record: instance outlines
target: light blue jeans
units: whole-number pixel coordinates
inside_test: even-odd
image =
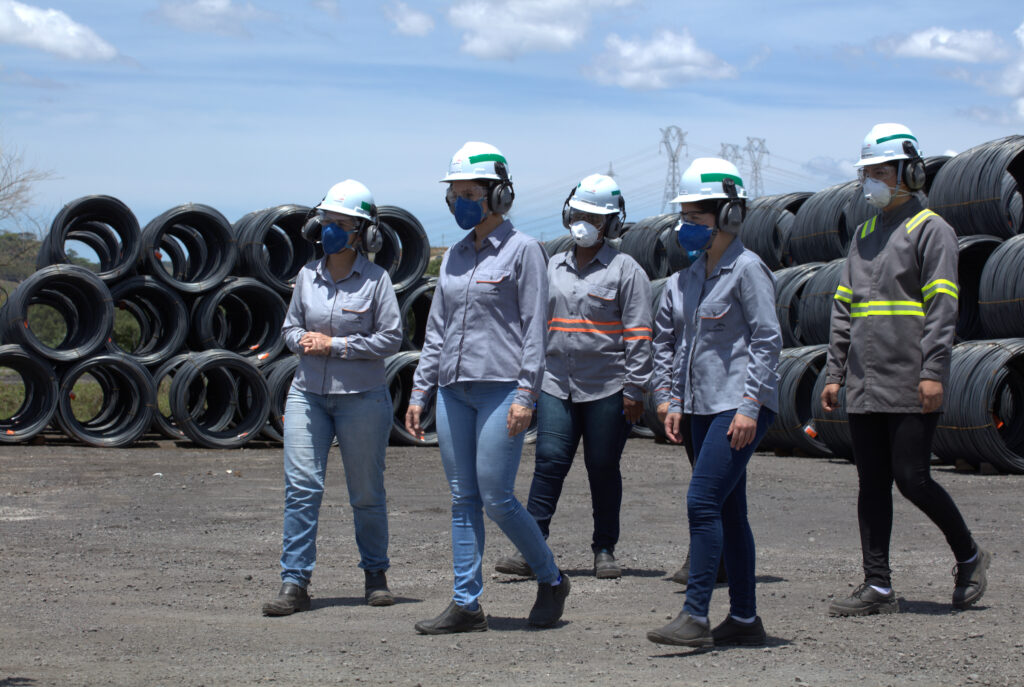
[[[454,578],[453,600],[461,606],[475,608],[482,589],[482,557],[485,541],[484,511],[494,521],[522,554],[535,573],[539,583],[554,583],[560,575],[552,554],[534,518],[523,508],[514,495],[514,485],[526,432],[509,438],[506,422],[509,409],[516,390],[515,382],[461,382],[439,389],[436,422],[442,461],[452,494],[452,538]]]
[[[284,420],[284,454],[285,500],[281,572],[282,582],[308,586],[316,559],[316,538],[328,457],[334,438],[338,439],[353,516],[356,543],[360,554],[359,567],[372,571],[388,570],[388,528],[384,482],[385,454],[393,416],[392,403],[386,386],[382,386],[360,393],[323,395],[291,388],[287,399]]]

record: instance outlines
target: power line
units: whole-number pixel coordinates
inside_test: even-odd
[[[663,136],[662,145],[667,152],[669,158],[665,184],[663,195],[662,212],[677,194],[680,184],[679,158],[681,153],[686,146],[685,138],[687,134],[677,126],[673,125],[661,130]]]
[[[765,139],[761,138],[747,137],[747,146],[743,149],[749,157],[751,170],[750,172],[752,197],[757,197],[763,195],[762,170],[762,166],[764,159],[769,153],[767,149]]]
[[[732,163],[738,168],[742,168],[744,165],[744,159],[739,144],[733,144],[721,143],[721,147],[719,155],[723,159]]]

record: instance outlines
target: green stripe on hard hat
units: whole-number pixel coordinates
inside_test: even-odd
[[[876,144],[878,144],[892,140],[901,139],[908,139],[913,140],[916,144],[917,140],[916,137],[910,134],[895,134],[889,136],[883,137],[876,140]]]
[[[613,190],[611,193],[611,195],[616,196],[614,195],[619,195],[622,193],[618,190]]]
[[[742,179],[738,176],[725,173],[705,173],[701,175],[701,182],[712,182],[717,181],[721,182],[727,179],[732,179],[736,185],[742,187],[743,185]]]
[[[502,155],[493,153],[488,153],[486,154],[474,155],[469,157],[469,164],[475,164],[479,162],[500,162],[507,165],[506,159]]]
[[[370,212],[372,207],[371,204],[368,203],[364,201],[361,201],[361,209],[365,211]]]

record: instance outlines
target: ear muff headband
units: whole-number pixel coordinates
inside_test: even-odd
[[[923,189],[926,183],[926,170],[924,162],[916,148],[909,140],[903,140],[903,151],[908,157],[903,166],[902,180],[911,191],[917,191]]]
[[[745,217],[746,209],[744,201],[740,199],[736,190],[736,185],[733,179],[725,178],[722,183],[728,198],[720,207],[717,218],[717,223],[719,228],[729,233],[734,234],[738,233],[740,227]]]

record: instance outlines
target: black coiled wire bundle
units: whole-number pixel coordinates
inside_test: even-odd
[[[820,402],[814,395],[814,389],[825,363],[827,352],[827,344],[783,349],[780,355],[778,369],[779,412],[775,421],[769,428],[761,444],[761,448],[813,457],[828,457],[833,454],[819,436],[813,418],[813,405]]]
[[[804,289],[811,278],[825,263],[809,263],[802,265],[780,269],[774,273],[776,280],[776,311],[783,338],[783,347],[787,348],[806,345],[804,332],[801,323],[799,306]]]
[[[619,249],[634,258],[651,280],[668,276],[670,268],[667,243],[664,233],[678,222],[678,215],[674,213],[647,217],[635,223],[622,237]]]
[[[829,340],[831,315],[835,293],[840,283],[841,275],[846,259],[841,258],[820,266],[810,277],[805,284],[799,299],[798,312],[799,340],[805,345],[826,344]]]
[[[983,268],[979,286],[978,305],[982,327],[986,336],[992,338],[1024,336],[1024,235],[1019,235],[1006,240],[991,253]]]
[[[959,342],[984,338],[984,333],[979,306],[981,281],[985,266],[992,254],[1002,243],[1002,239],[986,235],[958,236],[958,283],[959,287],[958,298],[958,319],[956,329],[956,337]]]
[[[792,259],[789,253],[789,240],[796,214],[804,203],[813,194],[804,192],[767,196],[762,196],[749,202],[747,213],[742,225],[740,236],[744,246],[756,253],[771,270],[777,270],[792,264]]]
[[[1024,187],[1024,136],[1013,135],[976,146],[953,157],[944,164],[935,177],[929,192],[929,207],[951,224],[959,235],[988,234],[1005,238],[1010,238],[1020,233],[1024,223],[1020,208],[1020,189]]]
[[[826,262],[845,256],[856,225],[848,227],[846,214],[848,206],[855,196],[861,196],[860,182],[850,181],[824,189],[805,200],[796,213],[789,237],[789,253],[795,265],[813,262]]]
[[[824,365],[817,378],[812,392],[810,405],[812,418],[811,422],[818,439],[837,457],[852,459],[852,444],[846,409],[846,385],[841,386],[838,393],[838,407],[830,412],[826,412],[819,402],[826,383],[826,370]]]
[[[953,347],[949,378],[945,391],[945,405],[933,443],[933,452],[946,462],[953,463],[963,460],[977,467],[984,462],[1004,472],[1024,475],[1024,353],[1024,339],[1017,338],[963,343]]]

